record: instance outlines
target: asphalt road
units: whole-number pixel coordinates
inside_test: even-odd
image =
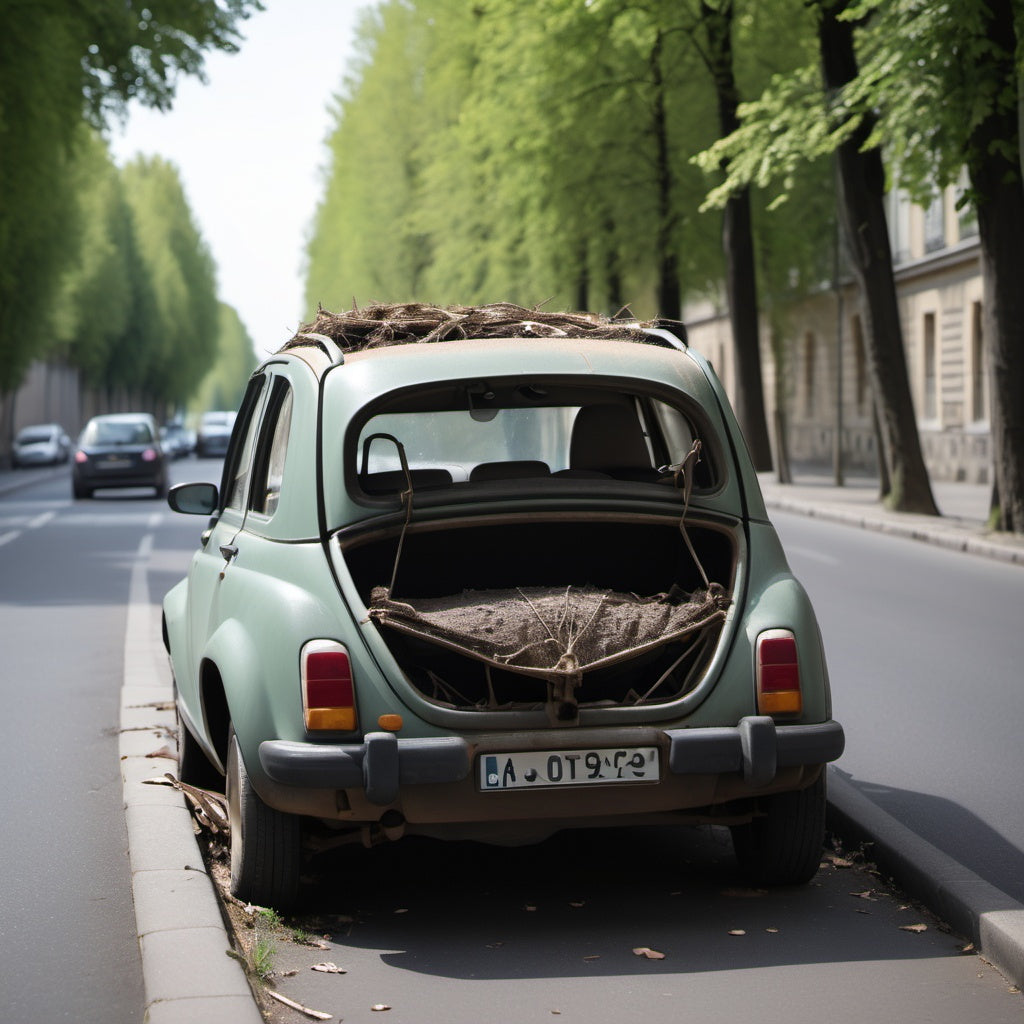
[[[196,540],[196,528],[144,491],[102,492],[95,500],[73,502],[67,472],[0,498],[0,820],[0,945],[0,1022],[65,1021],[139,1024],[144,1010],[142,975],[129,869],[118,743],[127,597],[133,557],[143,534],[157,529],[163,546],[174,546],[179,535],[183,560]]]
[[[370,851],[349,849],[322,855],[309,865],[303,928],[326,939],[322,948],[295,943],[288,928],[273,931],[276,989],[347,1021],[523,1022],[536,1020],[710,1022],[750,1019],[791,1024],[858,1024],[865,1019],[984,1024],[1020,1023],[1021,995],[918,907],[887,893],[876,878],[855,868],[829,867],[808,887],[770,892],[745,890],[736,875],[725,832],[657,829],[565,834],[539,846],[513,850],[412,840]],[[130,569],[144,535],[154,536],[145,571],[153,602],[183,573],[203,522],[173,514],[152,497],[118,494],[72,504],[66,477],[0,498],[0,675],[5,711],[0,720],[3,757],[0,926],[5,952],[0,969],[0,1021],[141,1021],[143,996],[128,874],[117,750],[117,698],[122,676]],[[838,715],[854,736],[872,717],[833,650]],[[835,540],[815,541],[802,529],[790,547],[794,563],[835,556]],[[217,464],[189,461],[175,466],[176,479],[217,478]],[[346,974],[322,974],[309,968],[333,960]],[[894,778],[877,773],[866,780],[891,789]],[[833,649],[831,615],[823,606],[827,644]],[[644,946],[665,955],[652,961],[633,952]],[[905,779],[895,755],[884,763]],[[303,1019],[282,1009],[275,1020]]]
[[[835,717],[845,725],[847,749],[838,765],[866,795],[921,836],[1018,901],[1024,902],[1024,747],[1019,730],[1024,719],[1024,576],[1023,568],[796,515],[773,514],[792,566],[812,597],[823,632],[831,675]]]

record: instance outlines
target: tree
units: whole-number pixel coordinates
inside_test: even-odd
[[[44,354],[52,339],[54,298],[74,252],[77,225],[71,166],[76,135],[84,116],[100,128],[132,99],[164,109],[170,104],[180,74],[202,74],[204,54],[210,49],[235,50],[238,23],[261,6],[258,0],[150,0],[145,4],[113,0],[68,4],[58,0],[7,0],[0,14],[0,266],[0,394],[18,385],[30,360]]]
[[[850,5],[844,0],[815,0],[813,7],[818,17],[820,68],[808,65],[786,76],[776,76],[757,102],[741,107],[742,127],[699,156],[701,164],[710,170],[728,161],[726,182],[709,193],[708,204],[724,203],[735,189],[751,184],[763,185],[792,178],[803,163],[835,152],[839,169],[838,208],[851,265],[859,283],[864,308],[867,367],[878,410],[882,442],[881,456],[891,487],[885,501],[899,511],[937,514],[921,451],[911,397],[883,203],[886,178],[872,109],[851,110],[846,103],[849,87],[859,79],[852,20],[842,15]]]
[[[964,198],[977,212],[984,284],[983,322],[992,400],[991,416],[998,523],[1005,529],[1024,533],[1024,317],[1024,295],[1020,287],[1020,268],[1024,263],[1024,190],[1022,186],[1019,96],[1023,96],[1016,56],[1021,44],[1021,7],[1012,0],[960,0],[955,4],[931,4],[900,0],[870,0],[854,13],[875,15],[864,67],[847,98],[851,110],[876,109],[881,112],[876,137],[887,139],[895,178],[920,200],[936,187],[954,183],[965,166],[972,186]],[[921,125],[920,110],[929,110],[929,122]]]
[[[187,400],[215,360],[218,329],[218,307],[213,260],[193,221],[175,166],[158,157],[139,157],[121,170],[125,191],[132,213],[138,258],[144,275],[144,289],[137,308],[141,316],[132,337],[125,339],[127,345],[136,345],[145,358],[135,370],[131,384],[143,394],[176,406]]]
[[[233,410],[239,407],[248,379],[254,368],[256,360],[252,341],[234,307],[220,302],[217,323],[216,359],[188,403],[189,408],[197,414],[210,410]]]
[[[133,258],[135,244],[131,214],[125,198],[120,175],[101,136],[83,122],[80,126],[73,165],[73,189],[81,231],[76,250],[73,237],[67,241],[73,257],[62,278],[60,290],[54,302],[54,338],[65,349],[69,360],[80,368],[84,385],[97,390],[109,380],[112,356],[129,328],[138,284],[138,264]]]

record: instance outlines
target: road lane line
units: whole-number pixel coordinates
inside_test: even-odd
[[[51,510],[39,514],[33,518],[26,524],[28,528],[35,529],[39,528],[45,525],[55,518],[57,513]]]
[[[4,534],[0,534],[0,546],[1,546],[17,538],[21,532],[19,529],[14,531],[10,531]]]

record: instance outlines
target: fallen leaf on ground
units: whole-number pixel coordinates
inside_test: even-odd
[[[855,861],[832,852],[826,852],[824,855],[824,862],[838,868],[852,868]]]
[[[311,970],[323,973],[338,974],[342,974],[347,973],[345,969],[340,968],[332,962],[323,962],[311,966]]]
[[[371,1010],[376,1012],[387,1011],[391,1009],[391,1005],[380,1003],[374,1004],[371,1008]]]
[[[538,909],[535,905],[531,905],[527,904],[528,905],[524,905],[523,910],[529,912],[534,912]]]
[[[583,961],[594,961],[600,959],[600,955],[587,955],[583,957]]]
[[[928,925],[921,923],[900,926],[900,930],[902,930],[914,933],[922,933],[928,930]]]
[[[585,901],[570,901],[569,906],[575,908],[580,908],[585,906]]]
[[[648,947],[637,947],[631,951],[637,956],[641,956],[651,960],[660,960],[665,959],[665,954],[652,949]]]
[[[975,950],[975,946],[973,942],[971,942],[961,947],[960,951],[963,953],[973,953]]]
[[[146,754],[145,758],[165,758],[173,760],[177,760],[177,754],[175,751],[171,751],[170,747],[165,745],[157,750]]]
[[[766,929],[766,933],[774,934],[779,934],[779,929],[774,927],[770,927]]]
[[[728,932],[729,935],[736,936],[742,936],[746,935],[746,931],[742,929],[733,929]]]
[[[861,892],[851,892],[850,895],[856,898],[872,901],[877,901],[877,898],[874,894],[873,890],[869,889]]]
[[[408,913],[408,909],[406,908],[399,908],[394,911],[394,914],[403,914]]]
[[[768,890],[764,889],[735,887],[737,888],[727,888],[721,892],[721,896],[732,898],[753,898],[767,895]]]

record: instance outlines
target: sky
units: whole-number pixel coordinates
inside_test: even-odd
[[[114,161],[122,165],[139,153],[162,156],[177,166],[197,225],[217,264],[219,298],[237,310],[260,358],[280,347],[306,316],[302,270],[303,249],[323,187],[328,157],[325,141],[333,125],[331,109],[345,74],[359,12],[371,5],[364,0],[265,0],[265,9],[240,24],[243,40],[238,54],[210,53],[206,60],[207,85],[194,78],[181,78],[172,111],[164,114],[132,104],[126,125],[109,132]]]

